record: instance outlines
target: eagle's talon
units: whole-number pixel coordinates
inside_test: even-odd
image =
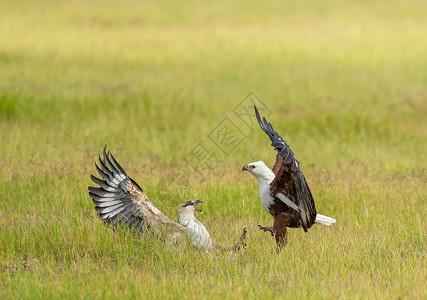
[[[265,232],[270,232],[273,237],[274,235],[272,226],[265,226],[257,225],[258,229]]]
[[[269,228],[259,225],[257,225],[258,229],[262,231],[267,231],[268,229]]]
[[[241,235],[234,245],[234,250],[239,250],[241,246],[245,251],[247,248],[247,243],[245,242],[247,231],[247,227],[245,226]]]

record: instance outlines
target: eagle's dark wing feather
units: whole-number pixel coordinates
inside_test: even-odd
[[[179,231],[182,227],[179,223],[171,219],[154,206],[136,182],[129,177],[110,152],[107,153],[105,147],[103,153],[103,158],[99,157],[99,166],[95,164],[97,171],[101,177],[101,179],[91,175],[92,181],[100,187],[89,187],[89,194],[93,201],[100,218],[113,226],[120,225],[124,225],[130,228],[135,228],[140,234],[149,229],[153,229],[156,233],[162,228],[172,228]]]
[[[313,197],[303,174],[299,166],[299,162],[290,148],[286,143],[267,121],[264,117],[261,121],[258,109],[254,106],[257,119],[261,128],[269,137],[272,142],[272,146],[277,150],[276,162],[273,168],[273,170],[275,177],[271,184],[271,196],[277,199],[279,199],[291,208],[296,209],[289,201],[295,203],[298,208],[301,215],[301,225],[305,231],[314,224],[316,217],[316,211]]]

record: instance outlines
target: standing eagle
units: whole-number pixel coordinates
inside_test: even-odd
[[[102,179],[96,177],[91,175],[92,181],[100,187],[89,187],[89,194],[92,199],[99,217],[112,227],[123,226],[142,234],[148,231],[159,237],[169,240],[175,243],[183,238],[183,233],[187,234],[193,245],[199,249],[211,250],[213,247],[227,249],[234,249],[238,250],[241,246],[245,246],[246,227],[242,234],[233,247],[228,247],[212,241],[209,233],[203,225],[197,219],[194,215],[195,211],[202,211],[196,208],[196,205],[203,202],[200,200],[192,201],[188,201],[180,205],[178,211],[179,218],[178,222],[170,218],[161,211],[151,202],[142,189],[134,180],[129,177],[110,152],[106,153],[106,147],[104,147],[103,158],[99,157],[99,165],[95,164],[96,169]]]
[[[279,250],[287,243],[287,227],[294,228],[302,227],[305,232],[315,223],[319,223],[329,226],[337,221],[335,219],[319,214],[317,214],[313,197],[303,174],[299,166],[299,162],[290,148],[265,118],[261,119],[256,106],[254,106],[256,117],[261,128],[269,137],[272,142],[272,146],[277,150],[276,162],[272,170],[262,161],[251,163],[244,166],[241,171],[248,171],[258,180],[259,188],[259,195],[262,207],[273,216],[274,220],[273,225],[265,227],[258,225],[262,231],[269,231],[275,238]]]

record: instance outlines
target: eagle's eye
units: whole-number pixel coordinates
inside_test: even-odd
[[[251,166],[253,170],[254,169],[257,167],[253,165]]]

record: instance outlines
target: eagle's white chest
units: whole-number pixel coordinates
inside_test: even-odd
[[[212,241],[209,233],[205,227],[193,216],[188,217],[184,215],[180,216],[179,223],[185,226],[185,229],[191,240],[193,245],[200,249],[200,248],[204,248],[209,249],[212,247]]]
[[[270,186],[269,182],[268,184],[264,182],[259,182],[259,195],[261,204],[264,209],[268,212],[270,212],[270,206],[274,204],[274,199],[270,194]]]
[[[187,231],[190,236],[192,240],[193,245],[197,247],[198,248],[211,248],[212,246],[212,241],[210,235],[206,229],[199,221],[195,220],[193,221],[195,222],[190,222],[187,226]]]

